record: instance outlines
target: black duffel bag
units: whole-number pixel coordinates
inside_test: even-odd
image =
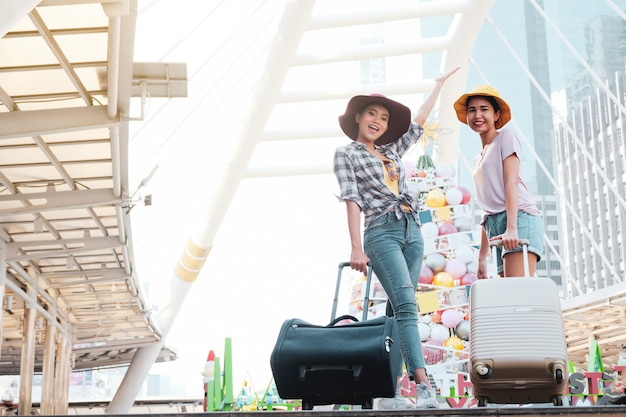
[[[302,399],[302,408],[311,410],[314,405],[335,404],[360,404],[364,408],[372,408],[374,397],[394,397],[396,390],[396,383],[402,360],[400,349],[398,325],[393,317],[381,317],[359,322],[355,317],[346,315],[337,318],[326,326],[314,325],[297,318],[286,320],[283,324],[270,358],[270,363],[279,396],[283,399]],[[336,325],[346,320],[350,320],[350,324]]]

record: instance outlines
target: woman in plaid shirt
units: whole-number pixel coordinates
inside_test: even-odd
[[[339,117],[339,123],[344,133],[353,141],[336,149],[334,160],[334,171],[340,186],[340,200],[346,203],[348,224],[351,246],[350,264],[352,268],[366,274],[368,261],[386,291],[400,329],[401,348],[410,378],[416,381],[417,387],[416,408],[438,408],[438,403],[427,377],[420,337],[417,325],[418,313],[415,294],[423,259],[424,246],[419,224],[417,195],[408,189],[401,157],[418,141],[423,132],[422,127],[436,102],[444,82],[459,69],[458,67],[435,78],[435,86],[411,122],[411,112],[409,108],[380,94],[354,96],[349,102],[345,113]],[[393,408],[406,408],[415,406],[397,395]],[[364,216],[364,233],[361,241],[361,211]]]

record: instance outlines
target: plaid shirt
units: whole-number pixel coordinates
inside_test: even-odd
[[[385,183],[383,167],[380,160],[366,149],[364,144],[355,141],[336,149],[334,157],[334,171],[340,186],[339,201],[353,201],[358,204],[364,214],[364,228],[368,227],[373,220],[381,215],[394,210],[398,219],[404,214],[401,205],[409,206],[415,218],[419,222],[418,214],[419,206],[417,195],[409,190],[405,178],[405,169],[401,158],[419,139],[424,129],[413,121],[409,130],[398,140],[387,145],[376,147],[380,152],[395,163],[399,174],[399,195],[395,195]]]

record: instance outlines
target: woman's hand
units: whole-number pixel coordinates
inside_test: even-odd
[[[509,251],[514,249],[519,246],[519,238],[517,230],[508,230],[501,235],[495,236],[490,239],[492,241],[497,240],[501,240],[503,248]]]
[[[485,279],[489,278],[488,274],[488,270],[486,258],[478,261],[478,266],[476,275],[478,279]]]
[[[441,82],[442,83],[443,83],[451,76],[459,70],[462,67],[458,66],[457,67],[445,73],[441,74],[433,80],[437,83]]]
[[[359,251],[353,250],[350,257],[350,264],[351,268],[357,271],[361,272],[365,275],[367,275],[367,265],[370,260],[363,251]]]
[[[441,90],[446,80],[460,69],[460,67],[457,67],[447,72],[442,74],[441,74],[434,79],[435,83],[435,86],[431,92],[424,101],[417,111],[415,116],[413,120],[419,125],[423,126],[431,112],[435,104]]]

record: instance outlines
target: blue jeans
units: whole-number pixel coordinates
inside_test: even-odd
[[[389,302],[393,308],[399,328],[401,349],[409,376],[413,380],[415,370],[419,368],[425,368],[424,357],[418,327],[418,309],[416,299],[416,291],[423,259],[424,243],[420,228],[412,214],[406,213],[401,219],[397,219],[395,213],[391,212],[382,215],[374,220],[364,232],[364,251],[371,261],[373,270],[387,294]]]
[[[545,248],[544,225],[543,220],[541,216],[532,215],[525,212],[519,211],[518,214],[517,226],[519,239],[525,239],[529,240],[528,252],[537,255],[537,261],[540,260]],[[503,234],[506,230],[507,226],[507,215],[505,211],[487,216],[484,227],[488,237],[489,238]],[[509,251],[503,249],[502,247],[497,247],[497,270],[499,274],[503,273],[503,257],[508,253],[522,251],[521,246]]]

